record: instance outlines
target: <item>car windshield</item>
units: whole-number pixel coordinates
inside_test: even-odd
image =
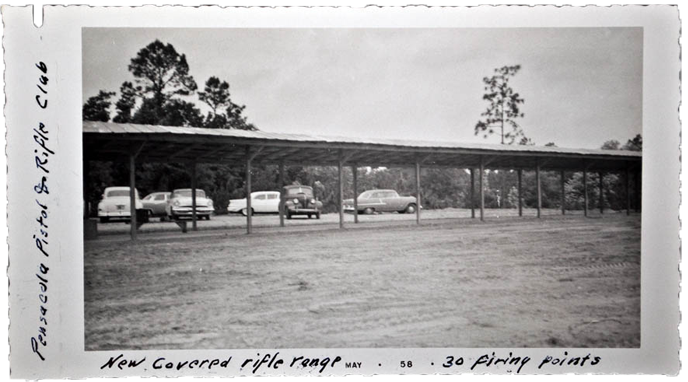
[[[374,192],[372,191],[367,191],[365,192],[364,192],[358,197],[364,199],[371,198]]]
[[[309,187],[293,187],[295,188],[290,188],[286,189],[287,193],[287,195],[292,196],[294,196],[300,194],[304,194],[307,196],[312,196],[312,189]]]
[[[184,189],[182,190],[175,190],[172,196],[173,197],[191,197],[192,191],[191,189]],[[196,197],[199,198],[204,198],[205,194],[203,190],[196,189]]]
[[[128,197],[130,193],[129,190],[121,189],[123,190],[114,190],[108,191],[107,195],[105,196],[110,197]]]

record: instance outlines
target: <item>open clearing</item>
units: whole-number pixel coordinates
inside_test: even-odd
[[[379,347],[640,347],[640,215],[611,214],[587,219],[580,216],[494,219],[481,222],[469,219],[428,219],[419,227],[409,221],[351,224],[344,231],[323,225],[260,229],[253,235],[241,234],[242,230],[145,234],[135,244],[114,235],[85,244],[85,341],[87,350],[131,349],[300,348]]]

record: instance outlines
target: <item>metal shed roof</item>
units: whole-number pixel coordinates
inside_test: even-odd
[[[443,141],[419,141],[274,133],[270,132],[127,124],[84,121],[83,126],[84,159],[97,160],[124,160],[132,152],[138,153],[138,161],[157,162],[186,162],[244,164],[248,155],[252,157],[254,163],[308,165],[335,165],[341,160],[360,166],[410,166],[419,161],[425,166],[441,166],[467,168],[479,166],[481,160],[490,168],[534,168],[538,163],[544,169],[620,171],[629,167],[639,168],[643,155],[639,152],[616,150],[597,150],[550,147],[477,144]]]

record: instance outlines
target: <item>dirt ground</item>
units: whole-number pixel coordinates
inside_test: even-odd
[[[124,235],[111,235],[85,244],[85,341],[87,350],[132,349],[296,348],[381,347],[640,347],[640,215],[611,214],[589,218],[569,214],[565,217],[487,219],[484,223],[469,219],[426,219],[420,227],[407,221],[367,222],[341,230],[325,225],[257,229],[254,235],[246,235],[240,230],[142,234],[139,241],[131,244]]]

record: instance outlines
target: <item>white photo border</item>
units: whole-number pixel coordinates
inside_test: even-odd
[[[679,199],[679,90],[680,52],[678,42],[680,24],[676,7],[558,7],[394,8],[282,8],[156,7],[126,8],[50,7],[44,9],[45,21],[41,28],[33,27],[31,8],[3,8],[5,61],[8,182],[8,204],[10,303],[10,335],[12,376],[22,378],[46,378],[111,376],[252,375],[251,371],[234,368],[182,372],[152,369],[99,369],[108,359],[123,353],[132,358],[183,360],[189,357],[219,359],[231,356],[235,363],[259,353],[280,351],[282,356],[340,357],[353,361],[368,360],[360,374],[421,374],[470,372],[467,368],[442,370],[439,366],[448,354],[475,358],[489,352],[518,352],[536,359],[565,349],[254,349],[229,350],[84,352],[83,283],[83,248],[80,192],[81,180],[81,29],[85,27],[318,27],[329,28],[359,26],[382,27],[495,27],[494,18],[500,19],[500,27],[552,27],[639,26],[644,28],[643,121],[643,194],[641,288],[641,347],[637,349],[581,349],[587,353],[595,353],[604,359],[600,367],[585,373],[653,373],[674,374],[678,371]],[[57,145],[51,176],[55,180],[49,199],[55,221],[78,223],[60,224],[52,233],[55,254],[51,258],[50,296],[54,323],[50,330],[51,347],[46,348],[46,361],[39,362],[27,342],[36,332],[37,291],[35,254],[30,250],[36,210],[34,196],[24,191],[35,185],[34,143],[32,130],[35,124],[36,69],[33,63],[44,61],[53,74],[47,96],[54,107],[40,116],[51,126]],[[285,368],[271,374],[286,375],[318,374],[311,370]],[[414,370],[400,369],[399,360],[410,358],[417,362]],[[528,367],[526,373],[551,373],[559,371]],[[351,374],[351,370],[340,368],[324,374]],[[505,373],[504,368],[482,372]]]

